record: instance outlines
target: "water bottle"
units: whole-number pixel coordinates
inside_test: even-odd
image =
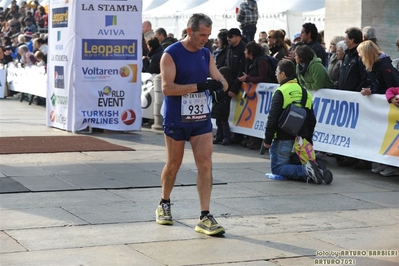
[[[271,173],[267,173],[265,174],[266,178],[277,180],[284,180],[287,179],[283,177],[283,176]]]

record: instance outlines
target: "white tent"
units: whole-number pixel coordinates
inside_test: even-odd
[[[234,28],[238,28],[239,24],[236,20],[235,10],[239,7],[243,0],[227,0],[223,1],[217,0],[209,0],[204,3],[194,8],[193,8],[178,12],[176,15],[178,18],[180,29],[179,27],[179,32],[185,28],[189,18],[192,14],[197,13],[202,13],[206,14],[212,18],[213,24],[213,29],[212,36],[215,38],[220,29],[224,28],[227,29]]]
[[[309,22],[314,23],[319,31],[322,30],[324,30],[325,20],[325,7],[312,11],[303,13],[303,18],[304,22]]]
[[[167,2],[169,0],[143,0],[142,5],[142,10],[145,11],[156,8],[157,7]]]
[[[177,0],[170,0],[154,9],[147,8],[143,13],[143,20],[149,20],[153,23],[153,28],[162,27],[168,32],[174,33],[176,37],[180,37],[180,33],[186,26],[189,17],[194,13],[204,13],[210,16],[213,21],[213,28],[212,37],[216,37],[220,29],[224,28],[228,29],[233,28],[238,28],[239,24],[236,19],[236,10],[244,0],[204,0],[200,1],[196,0],[187,1]],[[300,32],[303,23],[305,22],[303,14],[314,10],[313,15],[307,15],[306,18],[314,18],[308,21],[315,23],[319,30],[324,29],[324,13],[322,9],[325,5],[325,0],[280,0],[277,2],[273,0],[258,0],[259,19],[257,26],[258,32],[274,29],[284,29],[287,33],[287,37],[292,37],[296,33]],[[154,0],[154,2],[163,0]]]
[[[155,0],[143,11],[142,18],[144,20],[148,20],[152,23],[153,29],[160,27],[164,28],[168,33],[172,33],[179,38],[181,32],[186,26],[176,15],[178,11],[189,9],[199,5],[203,3],[208,0],[189,0],[191,1],[173,0],[165,1],[161,0]],[[158,4],[162,1],[164,2],[154,8],[155,4]]]
[[[324,8],[325,4],[325,0],[279,0],[277,5],[274,0],[258,0],[259,19],[257,29],[258,27],[258,32],[262,30],[267,31],[273,29],[285,29],[288,38],[292,38],[294,34],[299,33],[301,30],[302,26],[305,22],[302,13],[312,11],[317,9]],[[324,18],[322,23],[316,24],[319,30],[324,29]]]

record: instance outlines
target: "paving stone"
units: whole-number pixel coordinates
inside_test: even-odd
[[[235,171],[231,171],[227,169],[223,171],[218,169],[217,171],[213,170],[213,177],[221,181],[232,183],[253,182],[261,182],[266,181],[265,176],[265,172],[261,172],[254,170],[250,168],[239,168],[233,170]]]
[[[240,210],[244,213],[249,214],[267,214],[290,213],[317,211],[331,211],[357,209],[374,209],[379,208],[382,206],[335,194],[322,194],[310,195],[306,194],[304,195],[289,195],[282,197],[283,196],[268,197],[246,198],[245,201],[239,198],[221,199],[214,199],[214,201],[228,207]]]
[[[26,163],[24,164],[12,164],[2,165],[1,168],[1,172],[5,175],[9,177],[32,176],[38,176],[49,175],[52,173],[50,172],[45,170],[39,166],[33,163]]]
[[[21,245],[14,239],[13,239],[8,235],[2,231],[0,231],[0,254],[5,253],[11,253],[25,251],[27,250]],[[1,255],[0,257],[0,261],[2,261],[1,259]]]
[[[399,206],[399,192],[392,192],[387,191],[383,192],[379,192],[359,193],[342,193],[346,196],[352,197],[358,199],[387,207],[391,207],[395,208],[395,207]]]
[[[124,245],[116,245],[114,246],[109,246],[91,247],[68,249],[23,252],[4,254],[0,255],[0,259],[3,265],[12,266],[19,266],[23,265],[36,266],[45,266],[43,265],[60,266],[95,265],[98,266],[121,265],[148,265],[159,266],[164,265],[136,251],[131,247]]]
[[[66,175],[83,175],[90,174],[99,173],[97,170],[82,163],[71,163],[55,162],[53,163],[38,163],[39,166],[45,170],[55,175],[63,176]]]
[[[140,168],[138,168],[134,163],[128,162],[130,163],[122,163],[118,161],[109,161],[105,162],[94,162],[84,163],[84,165],[91,167],[102,173],[113,173],[111,174],[119,173],[123,174],[130,173],[141,172],[144,170]]]
[[[9,177],[0,177],[0,193],[5,193],[24,192],[29,192],[30,190],[17,181]]]
[[[336,230],[316,232],[309,232],[309,235],[313,236],[313,237],[340,247],[341,249],[346,250],[393,250],[391,249],[398,250],[398,246],[397,245],[399,237],[399,231],[396,225],[388,225],[384,226],[377,227],[359,228],[351,228]],[[380,237],[383,235],[385,237]]]
[[[12,230],[5,231],[11,236],[16,239],[25,247],[30,251],[37,250],[65,249],[85,247],[96,246],[119,245],[131,243],[158,242],[166,241],[167,243],[179,240],[198,238],[207,238],[204,235],[196,233],[193,228],[190,228],[178,223],[172,226],[160,226],[153,221],[151,222],[128,223],[99,225],[74,226],[64,227],[55,227],[36,229]]]
[[[126,188],[130,185],[112,176],[109,176],[105,174],[97,172],[95,173],[90,172],[86,174],[69,175],[64,174],[60,176],[61,179],[78,187],[82,189],[86,189],[115,188]]]
[[[399,211],[397,207],[393,208],[389,208],[369,209],[360,210],[344,211],[335,212],[334,215],[341,217],[347,220],[352,220],[362,225],[366,225],[370,227],[374,227],[390,225],[397,225],[399,220]]]
[[[33,191],[56,191],[75,190],[80,189],[79,187],[72,184],[56,176],[51,176],[47,175],[45,176],[29,176],[17,177],[13,177],[13,179],[19,182],[30,190]]]
[[[127,200],[113,193],[103,190],[93,190],[89,191],[74,191],[52,192],[27,193],[5,194],[0,194],[0,210],[14,209],[13,210],[34,208],[49,207],[81,206],[82,205],[89,206],[101,204],[111,204],[125,201]]]
[[[126,202],[115,203],[104,205],[92,205],[88,206],[84,205],[80,205],[67,207],[63,207],[69,212],[72,213],[78,217],[92,224],[126,223],[148,221],[155,221],[155,209],[158,203],[154,200],[155,201],[151,203],[145,202],[136,203],[125,201]]]
[[[125,187],[134,188],[139,188],[160,187],[161,185],[160,180],[160,176],[152,172],[144,171],[145,170],[140,170],[140,172],[115,173],[106,173],[105,175],[111,178],[111,177],[120,182],[125,184]],[[110,186],[109,188],[116,188],[111,186]]]
[[[389,192],[393,191],[383,188],[377,187],[370,185],[360,183],[353,186],[348,186],[345,182],[341,182],[338,180],[333,181],[330,185],[325,185],[324,183],[320,185],[313,184],[300,181],[290,180],[276,180],[268,179],[264,176],[264,181],[268,181],[263,183],[257,182],[243,182],[242,186],[262,192],[266,195],[284,195],[307,194],[330,194],[335,193],[358,192],[374,192],[378,191],[382,193]]]
[[[335,246],[301,234],[287,235],[269,235],[265,234],[256,237],[236,236],[217,237],[208,239],[195,239],[183,241],[179,241],[168,242],[168,247],[172,250],[177,250],[184,245],[184,253],[190,254],[190,265],[199,265],[214,264],[226,262],[232,263],[235,262],[258,261],[266,260],[274,258],[298,256],[298,254],[304,254],[313,255],[320,245],[331,248]],[[168,265],[183,265],[187,264],[187,259],[183,256],[177,256],[171,252],[167,253],[158,252],[165,243],[161,242],[153,243],[130,244],[132,247],[146,255]],[[307,243],[306,247],[303,243]]]
[[[67,226],[87,224],[88,223],[80,219],[66,211],[60,208],[52,207],[48,208],[35,208],[12,210],[1,210],[0,213],[1,218],[0,221],[0,230],[18,229],[27,228],[48,227],[63,226]]]

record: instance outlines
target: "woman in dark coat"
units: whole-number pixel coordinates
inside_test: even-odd
[[[378,46],[371,41],[364,41],[357,47],[357,51],[365,66],[371,83],[371,88],[363,88],[360,93],[365,96],[372,94],[385,94],[386,90],[391,87],[399,87],[399,79],[396,70],[392,65],[392,61],[389,56],[382,52]]]
[[[399,76],[396,70],[392,65],[392,61],[389,56],[382,52],[378,46],[374,43],[368,39],[368,41],[361,42],[357,48],[357,51],[366,68],[371,85],[371,88],[362,88],[361,94],[365,96],[372,94],[385,94],[388,88],[399,87]],[[381,164],[372,168],[372,172],[377,174],[378,173],[383,176],[392,176],[399,175],[399,167],[391,166]]]
[[[163,53],[163,49],[157,37],[151,37],[147,42],[147,43],[149,50],[147,57],[143,57],[143,66],[144,72],[147,72],[153,74],[159,74],[160,72],[160,60]]]
[[[228,43],[227,38],[227,32],[220,32],[217,37],[218,39],[218,46],[214,53],[215,58],[217,67],[219,69],[222,67],[226,66],[227,50]]]
[[[282,31],[278,30],[270,30],[268,36],[269,51],[271,56],[272,56],[278,60],[282,60],[283,58],[289,54],[288,49],[285,44],[284,39],[284,34]]]

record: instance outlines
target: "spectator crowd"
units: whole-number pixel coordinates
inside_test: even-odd
[[[397,105],[398,97],[393,93],[399,86],[399,63],[393,64],[391,57],[383,52],[378,46],[376,29],[370,26],[364,28],[350,27],[342,30],[342,35],[325,40],[323,31],[319,31],[313,23],[304,23],[301,30],[290,38],[283,29],[261,29],[257,41],[254,36],[258,29],[258,12],[255,1],[250,0],[244,2],[237,11],[237,19],[241,28],[221,29],[212,29],[218,31],[217,38],[208,40],[205,46],[213,56],[217,67],[227,81],[229,87],[222,97],[218,97],[213,103],[212,117],[216,119],[217,131],[213,143],[227,145],[238,143],[244,147],[255,150],[262,148],[263,139],[231,133],[228,124],[231,98],[235,97],[241,90],[242,83],[278,83],[275,71],[280,60],[291,60],[295,65],[297,83],[308,90],[331,89],[357,92],[362,97],[372,94],[387,94],[387,103]],[[46,66],[47,60],[47,31],[48,17],[44,8],[37,1],[23,2],[18,6],[15,0],[8,9],[0,8],[1,36],[0,62],[5,65],[13,61],[16,65],[27,66],[35,65]],[[186,38],[187,31],[183,31],[179,39],[161,27],[154,30],[150,21],[143,21],[142,28],[143,73],[160,74],[160,63],[164,50],[170,45]],[[316,154],[322,160],[329,156],[334,156],[341,167],[352,167],[358,169],[369,169],[384,176],[399,175],[399,167],[375,164],[371,162],[349,157],[320,152]],[[399,38],[391,45],[396,45],[399,52]]]
[[[16,64],[20,63],[22,67],[34,65],[46,66],[47,60],[47,38],[48,16],[44,7],[39,5],[38,1],[30,1],[29,4],[25,1],[21,2],[18,6],[17,1],[13,0],[9,9],[8,7],[4,9],[0,6],[1,38],[0,61],[4,66],[12,62]]]

